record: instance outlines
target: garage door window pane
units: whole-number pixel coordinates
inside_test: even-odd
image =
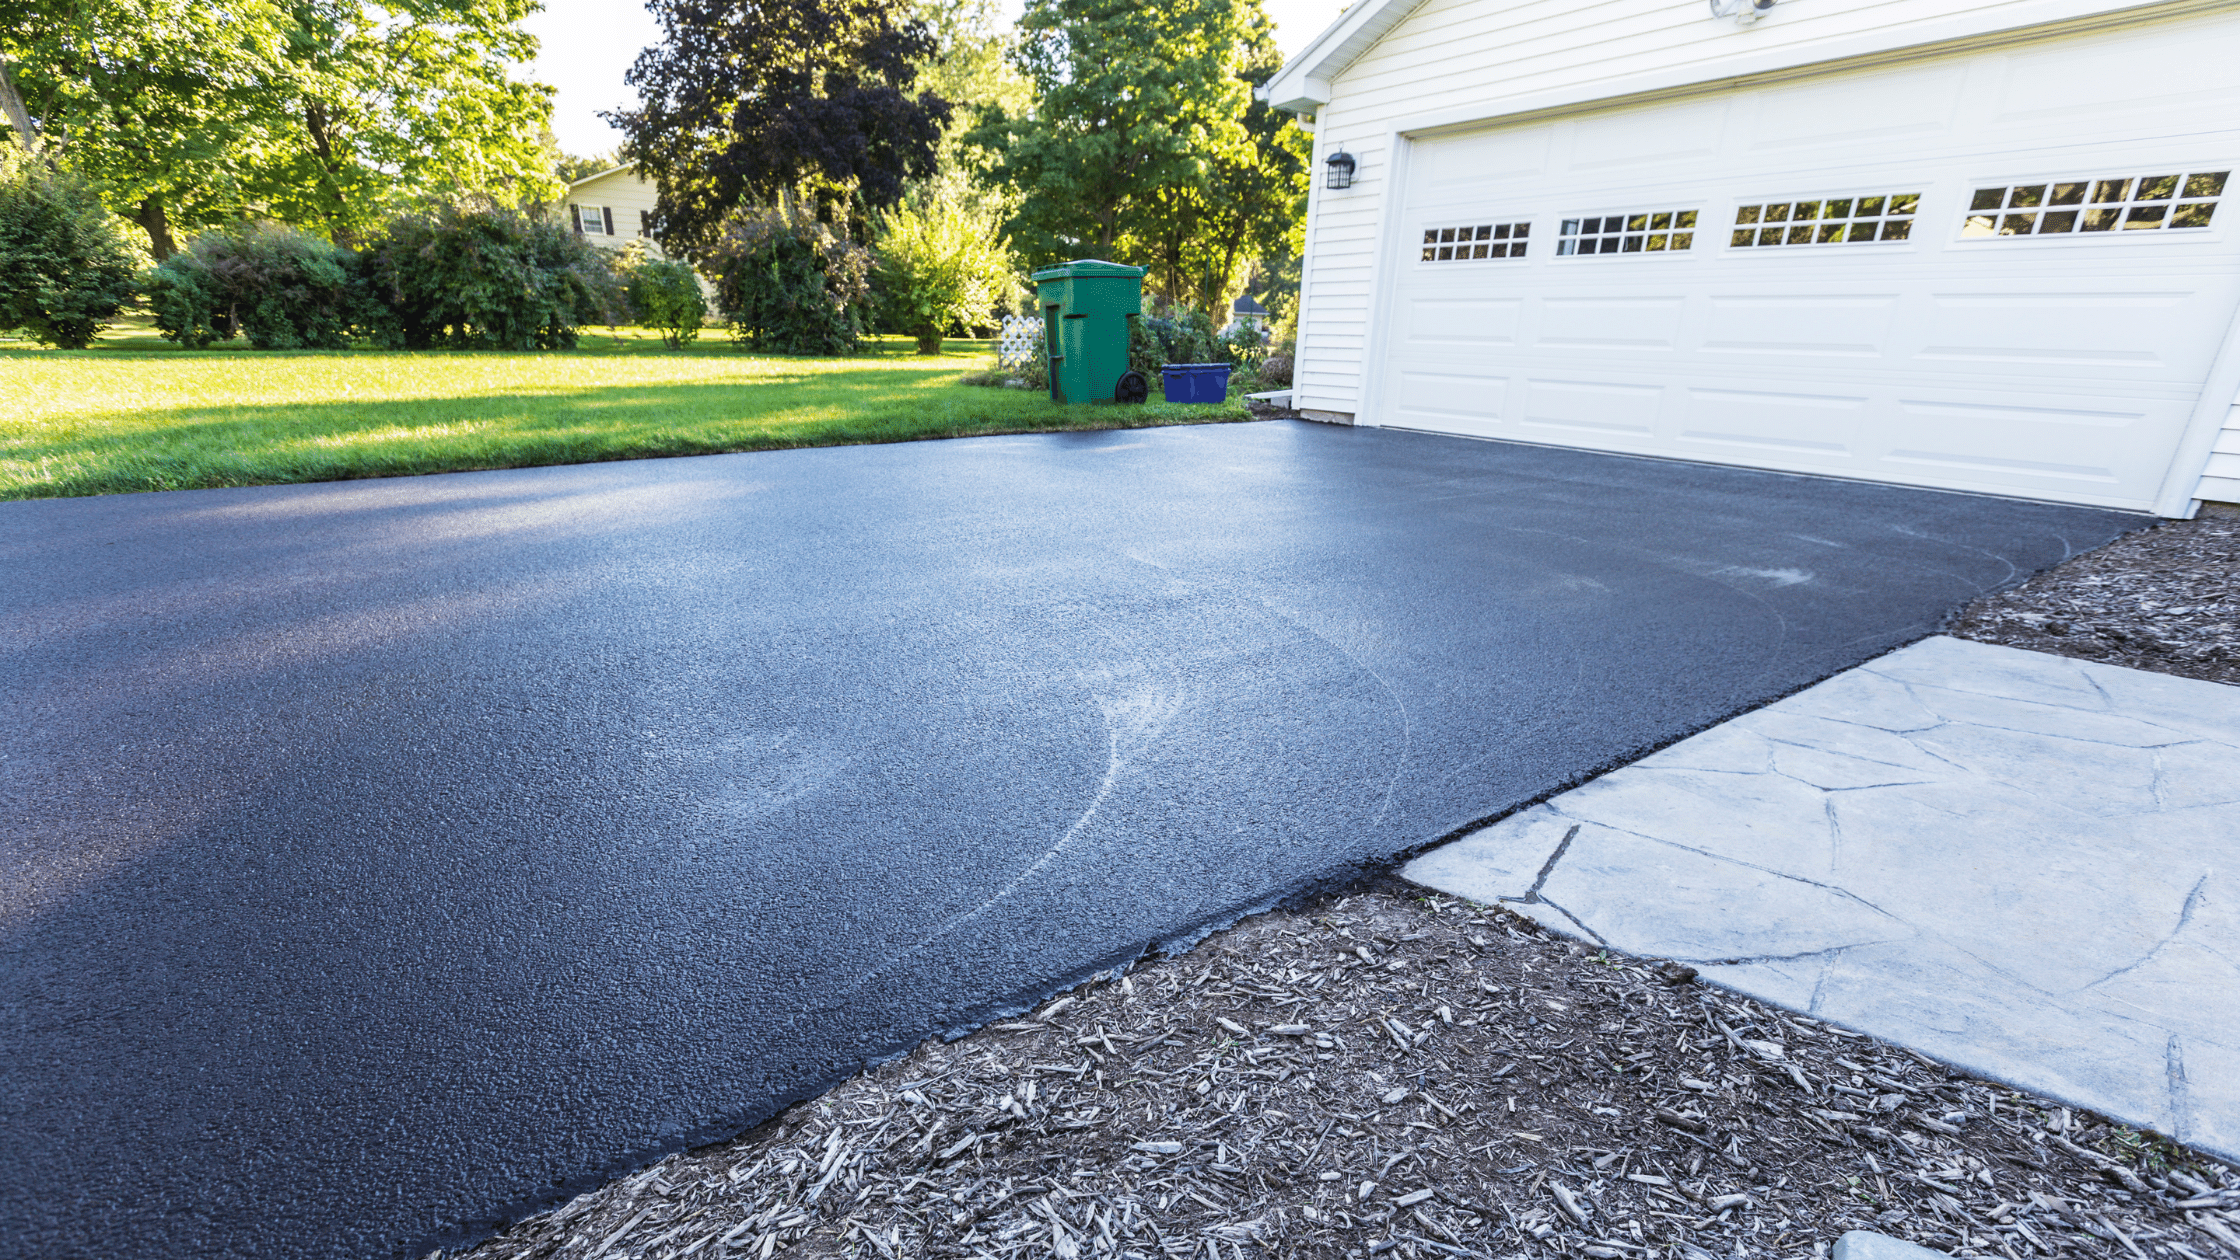
[[[1530,226],[1528,222],[1488,223],[1424,229],[1420,262],[1448,262],[1511,258],[1523,258],[1526,254]]]
[[[1904,240],[1920,199],[1918,192],[1743,205],[1737,207],[1730,242],[1733,247],[1761,247],[1781,245],[1826,245]],[[1764,226],[1753,231],[1747,225],[1789,223],[1787,228]]]
[[[1976,190],[1961,231],[1962,237],[2012,237],[2209,228],[2229,174],[2228,170],[2142,176],[2097,178]],[[2003,208],[2005,213],[1986,213]]]
[[[1635,254],[1672,252],[1691,249],[1697,210],[1678,211],[1649,211],[1561,221],[1561,233],[1556,252],[1560,257],[1620,253]]]

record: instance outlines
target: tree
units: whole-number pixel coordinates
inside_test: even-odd
[[[513,80],[510,68],[534,53],[534,39],[517,28],[535,0],[411,0],[388,8],[362,0],[50,0],[0,30],[0,50],[46,158],[84,173],[109,203],[142,227],[159,262],[189,230],[259,213],[347,242],[411,201],[470,191],[510,201],[530,200],[556,189],[539,137],[549,113],[550,89]]]
[[[1156,288],[1174,300],[1205,310],[1218,325],[1260,261],[1276,260],[1292,250],[1290,239],[1304,223],[1312,140],[1284,114],[1249,96],[1242,117],[1245,143],[1210,153],[1201,183],[1155,189],[1148,212],[1138,227]],[[1248,89],[1272,76],[1282,63],[1269,26],[1253,3],[1249,55],[1235,71],[1236,79]]]
[[[951,177],[877,219],[875,285],[886,324],[917,339],[919,354],[940,354],[943,337],[963,326],[986,322],[1016,286],[1014,263],[1006,240],[1001,238],[1001,212],[970,199],[960,177]]]
[[[338,243],[349,243],[382,224],[408,201],[445,201],[464,196],[509,207],[548,199],[560,191],[541,140],[550,118],[552,88],[513,79],[512,69],[535,56],[537,41],[518,25],[540,6],[539,0],[418,0],[387,6],[360,0],[282,0],[285,85],[266,96],[268,142],[257,160],[252,185],[269,214],[285,222],[321,228]]]
[[[821,221],[853,228],[866,212],[896,204],[908,180],[928,177],[950,105],[929,91],[911,95],[919,63],[935,49],[926,26],[908,17],[904,0],[650,0],[664,31],[664,43],[643,53],[626,79],[640,90],[642,107],[606,115],[627,137],[620,153],[657,184],[656,237],[668,252],[688,256],[714,246],[729,215],[749,203],[770,206],[798,195]]]
[[[564,184],[571,183],[613,169],[621,164],[612,152],[594,154],[583,156],[561,153],[555,149],[554,172],[558,180]]]
[[[280,63],[281,18],[275,7],[252,0],[198,3],[189,0],[58,0],[24,9],[20,18],[0,28],[0,62],[8,62],[34,134],[23,138],[51,165],[66,165],[89,179],[109,204],[141,227],[158,262],[174,253],[179,231],[240,217],[247,198],[242,180],[264,138],[260,125],[267,110],[262,104]]]
[[[1086,255],[1151,267],[1153,287],[1175,300],[1210,308],[1227,304],[1256,255],[1282,239],[1303,212],[1303,158],[1283,119],[1251,99],[1250,85],[1277,65],[1271,26],[1258,0],[1174,0],[1142,7],[1127,0],[1029,0],[1016,60],[1038,94],[1030,113],[992,108],[966,139],[992,155],[987,174],[1021,199],[1008,227],[1030,266]]]
[[[0,327],[24,329],[41,343],[82,350],[131,299],[140,261],[120,236],[116,222],[91,189],[73,176],[0,162]]]

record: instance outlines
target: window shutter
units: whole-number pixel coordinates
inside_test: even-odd
[[[650,213],[642,208],[638,211],[639,223],[638,236],[645,237],[650,235]]]
[[[571,202],[567,208],[571,227],[575,234],[579,236],[583,234],[580,207]]]
[[[615,232],[615,226],[611,207],[602,207],[601,212],[606,235],[613,236]]]

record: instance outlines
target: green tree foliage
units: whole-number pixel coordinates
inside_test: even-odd
[[[1000,307],[1016,295],[1015,262],[1001,233],[1001,212],[970,198],[960,178],[951,178],[875,220],[876,267],[873,280],[882,321],[889,328],[915,337],[921,354],[939,354],[944,336],[993,322]]]
[[[89,186],[73,176],[21,168],[0,172],[0,328],[21,328],[42,344],[84,349],[133,296],[140,259],[121,236],[116,221]]]
[[[159,262],[186,232],[259,213],[348,242],[409,202],[471,191],[516,203],[547,195],[556,188],[541,135],[550,111],[550,89],[514,80],[511,69],[534,53],[534,40],[517,27],[535,0],[419,0],[384,6],[365,0],[46,0],[0,28],[0,63],[8,63],[46,158],[84,173],[109,203],[141,225]]]
[[[535,56],[537,42],[518,25],[538,7],[538,0],[421,0],[383,5],[361,0],[283,0],[286,87],[267,96],[270,139],[259,154],[252,187],[270,214],[284,221],[318,228],[345,244],[374,229],[409,200],[470,196],[512,206],[549,199],[560,191],[541,141],[550,115],[551,88],[514,79],[512,69]]]
[[[630,317],[640,325],[661,330],[665,343],[674,350],[695,341],[705,321],[706,303],[694,270],[682,262],[653,257],[634,244],[618,268]]]
[[[605,320],[616,305],[612,270],[604,254],[561,225],[506,206],[452,206],[399,218],[360,255],[368,292],[382,314],[368,331],[381,344],[401,348],[532,349],[573,348],[580,325]]]
[[[848,223],[900,200],[906,181],[930,176],[949,104],[931,93],[912,94],[919,63],[934,51],[930,32],[907,14],[906,0],[650,0],[664,31],[664,43],[643,53],[626,79],[640,90],[642,107],[607,115],[628,137],[621,153],[658,186],[657,237],[670,252],[689,257],[715,246],[735,208],[802,194],[822,221]]]
[[[145,284],[158,331],[178,344],[199,348],[243,333],[256,349],[335,349],[345,347],[352,325],[361,321],[363,303],[355,283],[356,257],[348,249],[284,225],[256,222],[203,233],[153,270]]]
[[[249,0],[54,0],[19,9],[20,17],[0,25],[0,56],[21,96],[45,160],[73,168],[92,181],[105,200],[144,229],[158,261],[174,252],[176,232],[238,217],[247,203],[256,156],[267,140],[262,115],[284,59],[279,9]]]
[[[718,306],[731,325],[735,342],[761,350],[796,355],[840,355],[854,350],[863,331],[861,309],[868,295],[872,255],[801,210],[776,209],[740,211],[726,224],[719,241],[704,254],[704,266],[715,282]]]
[[[1174,0],[1148,7],[1125,0],[1029,0],[1015,58],[1038,96],[1032,111],[990,108],[966,140],[989,154],[988,175],[1020,198],[1009,228],[1027,263],[1036,266],[1087,255],[1149,267],[1153,288],[1178,301],[1219,310],[1236,294],[1255,257],[1279,243],[1304,212],[1304,146],[1280,116],[1251,100],[1250,85],[1277,68],[1271,26],[1258,0]]]
[[[582,156],[559,153],[554,161],[554,173],[562,184],[570,183],[613,169],[621,164],[613,152]]]
[[[1016,41],[1008,23],[1002,21],[995,0],[920,0],[917,16],[932,36],[933,50],[918,67],[918,85],[949,103],[954,111],[943,131],[935,160],[942,175],[966,165],[984,164],[988,155],[975,149],[965,138],[984,112],[998,108],[1015,117],[1033,108],[1034,87],[1015,67],[1013,53]]]

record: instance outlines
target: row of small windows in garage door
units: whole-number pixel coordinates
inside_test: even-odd
[[[1962,237],[2049,235],[2085,232],[2208,228],[2230,172],[2222,171],[2013,185],[1976,189],[1960,231]],[[1922,196],[1918,192],[1738,205],[1728,243],[1733,247],[1755,247],[1876,243],[1909,240]],[[1639,211],[1562,220],[1555,253],[1562,256],[1668,252],[1693,249],[1699,210]],[[1526,257],[1529,243],[1530,221],[1425,228],[1420,259],[1426,263]]]

